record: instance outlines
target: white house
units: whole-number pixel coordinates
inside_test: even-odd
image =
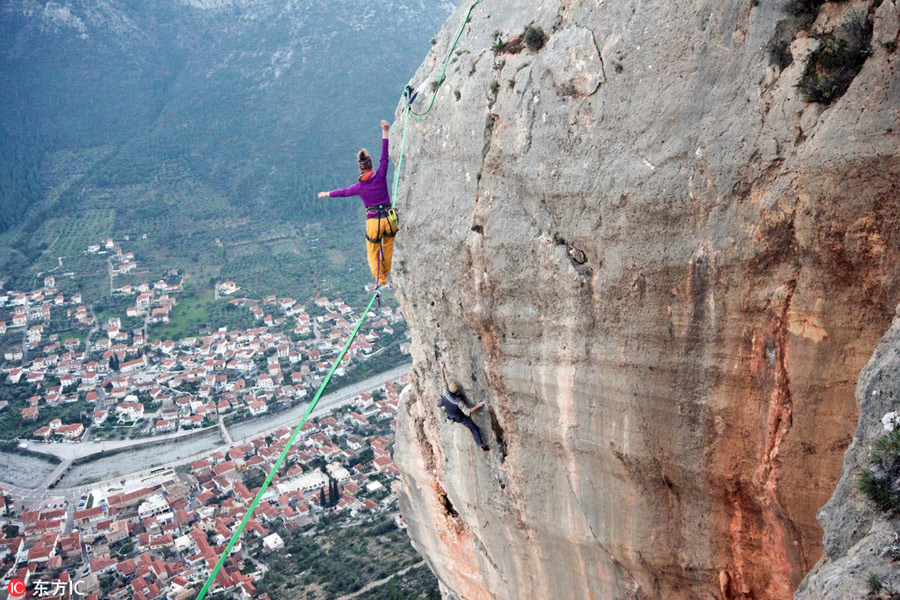
[[[307,492],[318,489],[328,485],[329,481],[327,476],[320,470],[316,469],[299,475],[295,477],[282,482],[275,486],[280,494],[285,494],[297,491]]]
[[[219,284],[218,289],[219,293],[225,295],[230,295],[238,291],[241,288],[233,281],[227,281]]]
[[[138,402],[121,402],[116,407],[116,412],[120,420],[125,420],[136,421],[143,418],[144,408],[142,403]]]
[[[249,403],[248,407],[251,415],[256,416],[266,413],[268,409],[267,405],[265,401],[254,401]]]
[[[273,533],[263,538],[263,546],[266,551],[274,552],[282,549],[285,545],[283,540],[277,533]]]
[[[139,505],[138,514],[141,520],[161,514],[169,510],[169,505],[162,495],[158,494],[155,494]]]
[[[126,373],[133,372],[146,366],[146,357],[142,356],[141,358],[130,361],[125,362],[120,365],[120,373]]]

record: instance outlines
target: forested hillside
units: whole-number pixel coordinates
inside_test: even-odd
[[[348,253],[361,252],[352,222],[360,217],[357,201],[318,201],[314,192],[351,183],[356,174],[354,152],[360,147],[378,145],[378,120],[391,117],[403,88],[453,4],[441,1],[362,4],[345,1],[313,2],[164,0],[159,2],[88,0],[57,2],[18,0],[0,6],[0,215],[0,267],[5,278],[15,280],[57,264],[58,257],[73,258],[99,236],[148,235],[143,250],[152,267],[171,261],[201,276],[254,276],[271,287],[292,268],[291,256],[317,267],[325,257],[352,280],[365,277],[365,264],[347,260]],[[306,266],[288,277],[315,276]]]

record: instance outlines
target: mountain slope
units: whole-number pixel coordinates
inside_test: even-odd
[[[221,227],[224,219],[250,219],[250,229],[269,229],[272,221],[344,220],[357,214],[357,203],[337,201],[324,206],[313,193],[350,182],[356,175],[355,150],[378,143],[378,122],[393,108],[418,59],[452,6],[444,1],[395,1],[366,6],[344,0],[333,2],[255,0],[210,2],[165,0],[160,2],[88,0],[13,0],[0,6],[0,85],[9,92],[0,96],[0,127],[26,142],[9,144],[0,155],[3,218],[0,229],[14,229],[0,241],[33,258],[35,248],[53,241],[59,227],[46,225],[49,219],[62,219],[85,210],[110,209],[116,212],[111,234],[150,232],[158,238],[174,232],[182,238],[196,235],[206,263],[222,263],[203,231]],[[64,252],[48,248],[45,253],[48,265]]]

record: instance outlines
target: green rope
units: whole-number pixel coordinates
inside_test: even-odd
[[[408,118],[411,111],[410,107],[407,105],[405,113],[403,131],[399,156],[396,169],[395,170],[395,177],[392,196],[392,208],[396,204],[399,181],[402,164],[404,150],[408,123]]]
[[[317,404],[330,379],[355,338],[365,318],[371,309],[378,295],[378,292],[372,297],[350,336],[337,357],[300,421],[294,430],[281,454],[274,465],[238,527],[232,536],[223,553],[209,576],[196,600],[203,600],[208,590],[256,508],[274,476],[286,457],[300,431]]]
[[[425,120],[433,107],[437,93],[444,80],[446,69],[461,36],[466,26],[469,22],[471,13],[475,6],[481,3],[484,0],[476,0],[470,6],[466,14],[462,24],[452,44],[444,61],[438,82],[433,93],[427,109],[422,113],[417,113],[413,112],[409,103],[408,103],[404,112],[404,123],[399,156],[395,173],[392,197],[392,207],[396,204],[401,169],[402,165],[409,115],[412,114],[415,120],[420,121]],[[407,86],[406,93],[412,94],[412,90]]]
[[[376,290],[350,336],[330,369],[300,421],[294,430],[281,454],[270,471],[238,527],[233,534],[220,558],[207,579],[196,600],[204,599],[211,585],[237,541],[256,508],[274,476],[286,457],[300,431],[317,404],[337,367],[355,338],[365,318],[378,298],[380,292]],[[476,0],[469,8],[444,62],[438,82],[427,109],[422,113],[414,113],[408,103],[405,112],[401,147],[396,170],[392,198],[392,207],[396,202],[409,116],[411,113],[418,122],[426,118],[434,104],[437,92],[444,80],[445,72],[457,44],[469,20],[472,9],[484,0]]]
[[[453,52],[463,32],[470,19],[470,15],[475,6],[481,3],[484,0],[476,0],[470,6],[468,10],[461,26],[452,44],[445,60],[436,86],[433,92],[432,97],[427,109],[422,113],[413,113],[414,117],[417,121],[421,121],[425,119],[434,104],[437,92],[444,81],[445,71],[453,55]]]

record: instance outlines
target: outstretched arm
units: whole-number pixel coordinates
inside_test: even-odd
[[[358,183],[347,188],[335,190],[328,192],[322,192],[318,193],[318,198],[335,197],[346,197],[358,195],[359,185]]]
[[[375,177],[384,177],[387,173],[389,158],[389,144],[388,139],[389,123],[385,120],[381,120],[382,136],[382,147],[380,161]]]
[[[443,361],[441,364],[441,375],[443,383],[445,388],[447,387],[447,383],[445,375],[445,367]]]

